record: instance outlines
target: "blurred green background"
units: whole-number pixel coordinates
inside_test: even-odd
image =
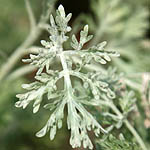
[[[135,126],[140,134],[148,145],[148,142],[150,145],[150,124],[147,128],[143,121],[148,118],[145,113],[145,109],[143,106],[141,89],[143,81],[142,74],[144,72],[150,72],[150,11],[149,13],[150,3],[148,0],[133,0],[135,1],[127,0],[60,0],[55,3],[55,8],[61,3],[66,9],[66,13],[70,12],[74,14],[70,24],[74,29],[73,32],[78,35],[78,33],[85,23],[90,25],[90,32],[94,34],[95,36],[94,40],[88,45],[107,40],[108,44],[107,48],[117,50],[121,55],[120,59],[114,60],[112,64],[127,75],[128,79],[128,83],[136,92],[138,100],[139,116],[135,122]],[[34,72],[28,74],[11,81],[7,81],[7,80],[0,84],[0,150],[70,150],[72,149],[69,143],[69,132],[66,127],[66,123],[65,119],[63,129],[59,130],[54,141],[49,140],[48,135],[40,139],[35,137],[35,133],[45,124],[49,116],[49,111],[42,109],[36,114],[33,114],[31,106],[24,110],[16,108],[14,105],[17,100],[15,95],[24,91],[21,87],[21,83],[28,83],[33,80]],[[18,46],[23,42],[29,33],[30,29],[28,16],[25,8],[25,4],[23,0],[0,0],[0,66],[7,61],[7,60]],[[44,0],[31,0],[31,5],[35,14],[36,20],[38,21],[42,12]],[[48,34],[44,31],[34,44],[38,46],[41,39],[47,38]],[[16,69],[24,65],[20,60],[11,71],[12,72]],[[65,47],[69,47],[67,43]]]

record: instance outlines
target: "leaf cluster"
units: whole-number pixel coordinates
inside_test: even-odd
[[[119,85],[120,76],[117,76],[115,70],[110,68],[106,71],[99,71],[83,72],[83,69],[94,62],[95,62],[99,65],[103,65],[111,61],[112,57],[117,57],[119,56],[118,52],[105,50],[106,41],[85,49],[84,44],[88,42],[92,39],[92,35],[88,35],[88,25],[86,25],[80,33],[80,38],[79,42],[75,36],[76,35],[72,35],[72,41],[70,45],[75,49],[71,50],[64,50],[63,45],[69,38],[66,34],[71,31],[71,27],[67,25],[71,18],[71,14],[66,15],[64,9],[61,4],[56,12],[56,17],[50,16],[50,25],[48,30],[50,34],[49,41],[42,40],[41,44],[45,47],[40,49],[38,54],[36,55],[31,54],[29,59],[22,60],[38,67],[38,70],[35,77],[36,81],[30,84],[24,84],[21,86],[29,92],[22,94],[18,94],[19,101],[16,103],[16,107],[21,107],[26,108],[29,104],[29,103],[33,102],[33,113],[37,113],[39,110],[43,100],[47,102],[44,107],[52,112],[46,124],[36,135],[40,137],[44,136],[47,132],[50,132],[50,139],[53,140],[55,136],[58,129],[62,128],[62,121],[64,117],[64,110],[67,106],[67,125],[69,130],[71,131],[70,142],[73,148],[84,146],[82,147],[86,148],[93,149],[93,145],[88,135],[88,131],[93,131],[96,136],[98,137],[102,131],[105,135],[108,131],[104,129],[103,125],[98,122],[88,109],[87,105],[88,106],[101,106],[110,107],[117,95],[116,92]],[[78,90],[78,86],[73,88],[72,81],[72,76],[80,80],[80,85],[84,90],[84,94]],[[51,70],[51,62],[55,62],[57,57],[60,62],[63,68],[60,70]],[[58,85],[59,79],[63,79],[64,89],[59,89]],[[125,102],[121,103],[122,108],[126,110],[129,107]],[[74,55],[78,57],[81,60],[77,63],[73,58]],[[47,101],[43,98],[45,94],[47,97]],[[130,95],[127,96],[130,98]]]
[[[140,150],[138,146],[137,147],[136,143],[133,143],[126,140],[122,134],[119,135],[119,138],[117,138],[111,134],[106,138],[106,137],[102,140],[100,140],[97,144],[97,148],[95,149],[100,150]]]

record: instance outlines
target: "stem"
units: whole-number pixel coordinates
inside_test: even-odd
[[[20,77],[25,75],[36,70],[37,68],[37,67],[29,65],[30,66],[26,65],[22,67],[18,69],[17,69],[14,71],[9,75],[8,76],[6,79],[7,81],[11,81],[19,78]]]
[[[16,63],[24,54],[27,48],[34,43],[41,33],[42,30],[41,30],[37,27],[33,30],[32,31],[27,38],[15,51],[9,58],[6,63],[1,66],[0,71],[0,81],[3,80],[3,79],[10,71]]]
[[[42,17],[44,18],[40,20],[38,24],[35,25],[32,29],[30,33],[26,39],[14,52],[8,59],[7,62],[2,65],[0,69],[0,82],[4,79],[7,74],[8,74],[20,58],[22,58],[22,56],[26,53],[26,49],[34,43],[38,38],[42,31],[41,27],[40,29],[40,24],[42,23],[46,23],[46,22],[48,19],[49,13],[52,12],[54,4],[55,4],[56,0],[53,0],[53,2],[51,2],[51,7],[49,9],[48,14],[47,12],[46,17]],[[28,5],[28,12],[29,14],[29,9],[31,9],[30,5]],[[30,18],[29,18],[31,22],[31,19],[34,16],[29,15],[29,17],[32,17]],[[30,13],[32,13],[31,11]]]
[[[66,84],[65,84],[69,95],[72,91],[72,86],[70,77],[69,70],[67,66],[66,60],[64,54],[62,49],[60,53],[60,58],[63,70],[64,70],[64,79]]]
[[[125,123],[127,127],[134,136],[140,145],[143,150],[147,150],[147,149],[143,141],[137,132],[129,122],[130,121],[126,120],[123,122]]]
[[[126,126],[134,136],[139,144],[141,146],[142,150],[147,150],[147,149],[143,141],[137,132],[134,128],[129,122],[127,119],[125,120],[124,121],[124,122]],[[123,117],[122,113],[118,110],[118,108],[112,103],[108,105],[112,108],[112,109],[119,117],[123,118]]]
[[[34,15],[30,4],[29,0],[25,0],[25,3],[27,11],[29,17],[31,30],[36,26],[35,16]]]

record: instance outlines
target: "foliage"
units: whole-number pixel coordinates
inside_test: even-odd
[[[104,140],[99,141],[97,144],[97,149],[100,150],[140,150],[138,146],[134,143],[129,142],[126,140],[125,139],[123,135],[121,134],[119,135],[119,139],[118,139],[111,134],[106,138],[104,138]]]
[[[104,78],[98,76],[102,73],[101,72],[97,72],[86,74],[81,72],[81,69],[87,64],[91,63],[92,59],[98,63],[105,64],[111,60],[110,56],[119,56],[116,52],[112,51],[105,51],[104,48],[106,42],[101,43],[96,46],[81,51],[81,49],[85,43],[89,41],[93,37],[88,35],[88,26],[87,24],[80,33],[80,41],[78,42],[74,34],[72,37],[72,41],[71,45],[76,51],[70,50],[64,51],[62,44],[69,38],[65,34],[72,29],[67,24],[71,17],[71,13],[66,16],[64,9],[62,5],[60,5],[56,13],[56,17],[55,20],[51,14],[50,18],[50,22],[51,26],[49,27],[50,37],[50,42],[42,40],[41,43],[45,48],[40,50],[38,55],[30,55],[30,59],[24,60],[26,62],[30,62],[38,67],[38,70],[35,77],[36,81],[30,84],[24,84],[21,86],[25,89],[29,90],[29,92],[22,94],[18,94],[17,97],[21,100],[16,103],[16,107],[21,107],[26,108],[30,102],[34,101],[33,108],[33,112],[35,113],[39,110],[44,94],[48,94],[47,95],[48,100],[52,102],[44,105],[44,107],[53,111],[45,127],[36,134],[39,137],[44,136],[50,129],[50,139],[53,140],[56,134],[56,130],[62,127],[62,120],[64,116],[64,109],[66,104],[68,111],[67,121],[68,127],[71,131],[71,135],[70,142],[73,148],[81,146],[82,140],[84,148],[90,147],[90,149],[94,148],[88,136],[87,131],[93,129],[96,136],[98,136],[102,130],[102,132],[107,133],[107,132],[94,118],[85,108],[82,103],[83,100],[85,105],[94,105],[99,102],[96,101],[111,101],[115,98],[115,94],[113,90],[112,79],[110,83]],[[88,85],[88,89],[87,92],[90,92],[89,98],[87,100],[87,94],[82,97],[81,98],[80,94],[77,95],[72,86],[70,76],[74,76],[82,80],[83,86],[86,89]],[[62,70],[50,70],[50,62],[53,61],[55,57],[59,58],[62,65]],[[79,56],[83,61],[75,67],[75,69],[72,68],[74,62],[70,61],[72,56],[67,54],[72,54],[72,53]],[[59,91],[56,84],[60,78],[64,78],[64,90]],[[46,73],[43,72],[44,67],[46,67]]]
[[[135,2],[136,2],[138,4],[137,0],[134,1],[134,2],[130,1],[114,0],[111,1],[107,0],[95,0],[91,2],[91,8],[94,15],[94,17],[90,16],[85,16],[86,20],[89,24],[91,28],[91,32],[92,30],[95,34],[95,38],[93,40],[94,44],[104,39],[107,39],[108,43],[109,43],[106,48],[111,49],[109,50],[114,49],[120,53],[121,55],[121,59],[117,59],[113,61],[114,65],[118,67],[121,71],[128,73],[132,73],[136,71],[140,72],[141,71],[145,71],[145,70],[149,71],[149,64],[147,64],[149,57],[147,57],[149,54],[147,50],[146,50],[144,54],[143,50],[145,49],[142,44],[145,33],[149,26],[148,19],[149,12],[147,8],[142,5],[135,5]],[[134,55],[136,51],[137,55]],[[140,62],[137,60],[141,60]]]
[[[1,29],[0,46],[0,129],[1,133],[0,142],[0,146],[2,150],[27,149],[49,150],[50,149],[63,149],[68,150],[72,149],[68,143],[69,135],[67,128],[71,131],[70,143],[74,146],[82,147],[74,149],[87,149],[93,145],[95,150],[106,149],[136,149],[145,150],[149,149],[150,143],[149,129],[150,125],[149,116],[150,109],[149,104],[149,79],[149,44],[148,19],[149,17],[147,0],[124,1],[118,0],[94,0],[90,2],[91,12],[87,8],[88,15],[79,15],[79,18],[73,18],[77,16],[76,9],[71,9],[74,15],[69,24],[67,23],[72,15],[67,16],[57,10],[56,17],[50,16],[50,25],[46,24],[50,14],[59,3],[55,0],[33,1],[25,0],[25,4],[29,16],[30,30],[28,35],[28,23],[23,1],[16,1],[12,2],[0,0],[1,5],[0,24]],[[49,129],[51,139],[56,138],[52,142],[46,137],[39,139],[35,138],[34,134],[44,123],[47,118],[49,118],[43,129],[36,134],[40,137],[44,136]],[[48,39],[45,29],[50,33],[50,40],[40,40],[43,47],[39,46],[39,40],[43,38]],[[61,1],[67,7],[66,12],[70,11],[70,0],[68,3]],[[13,107],[15,101],[18,107],[28,108],[24,111]],[[21,57],[25,63],[30,63],[32,66],[26,65],[22,67]],[[89,24],[90,28],[87,25],[82,28],[78,28],[82,25],[83,21]],[[24,93],[25,94],[18,94],[20,101],[16,102],[18,98],[15,97],[16,93]],[[23,82],[30,83],[21,85],[28,92],[25,92],[20,86]],[[122,55],[118,58],[112,59],[113,56],[118,56],[118,52]],[[108,67],[112,61],[112,66],[118,67],[117,72],[114,67]],[[34,118],[31,112],[32,107],[29,103],[33,104],[33,108]],[[34,14],[29,4],[33,5]],[[98,133],[99,128],[104,134]],[[25,59],[30,52],[29,59]],[[84,6],[88,6],[88,1],[87,1]],[[60,128],[57,134],[54,132]],[[126,137],[120,136],[120,132]],[[36,76],[34,70],[37,68]],[[92,135],[97,132],[96,137]],[[126,74],[119,74],[120,71]],[[35,74],[35,80],[32,79]],[[76,141],[77,145],[73,145]],[[69,31],[71,36],[68,36]],[[88,35],[88,32],[93,35]],[[133,93],[132,89],[136,90]],[[19,45],[24,39],[23,43]],[[39,109],[42,107],[46,109]],[[108,44],[104,41],[107,40]],[[31,73],[25,76],[23,75]],[[104,42],[97,44],[102,41]]]

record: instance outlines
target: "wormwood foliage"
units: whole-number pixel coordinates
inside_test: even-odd
[[[135,72],[139,71],[139,72],[143,71],[143,72],[149,68],[149,63],[147,67],[147,63],[149,58],[147,53],[143,53],[143,51],[144,47],[140,47],[142,46],[142,39],[144,36],[149,27],[148,19],[149,13],[148,9],[142,5],[138,5],[138,0],[131,1],[125,0],[127,1],[117,0],[94,0],[92,1],[91,2],[91,9],[94,15],[94,17],[90,17],[90,15],[86,15],[82,20],[87,20],[85,21],[89,23],[90,29],[96,34],[92,43],[99,42],[99,38],[100,39],[106,38],[109,44],[108,44],[106,48],[110,50],[112,49],[116,49],[121,55],[120,59],[115,59],[113,62],[115,66],[124,72]],[[141,60],[140,62],[137,60]],[[126,58],[128,59],[123,59]]]
[[[122,2],[121,0],[112,0],[111,2],[108,0],[100,0],[96,1],[92,1],[94,2],[91,4],[92,10],[95,15],[97,22],[96,24],[92,24],[94,23],[94,20],[88,19],[92,22],[90,23],[94,31],[95,26],[96,28],[100,27],[101,32],[109,37],[110,35],[116,39],[117,37],[117,41],[120,37],[120,43],[122,39],[125,42],[130,39],[130,40],[137,39],[143,36],[145,32],[145,29],[148,28],[148,23],[146,19],[148,16],[148,12],[146,8],[142,7],[142,5],[140,6],[133,5],[133,3],[129,1]],[[109,36],[107,35],[108,33],[109,35]],[[114,41],[112,42],[117,42],[115,41]],[[107,13],[106,11],[107,8]],[[136,1],[138,0],[134,0]]]
[[[118,139],[111,134],[108,136],[108,137],[101,141],[97,143],[97,149],[102,150],[140,150],[138,146],[134,143],[129,142],[126,140],[125,139],[123,135],[121,134],[119,135],[119,139]]]
[[[50,130],[50,139],[53,140],[56,134],[56,131],[62,127],[62,120],[64,116],[64,108],[67,107],[68,114],[67,115],[67,121],[68,129],[71,130],[70,144],[71,144],[73,148],[80,147],[83,143],[83,147],[86,148],[93,149],[93,145],[88,135],[88,131],[93,131],[97,137],[101,133],[99,132],[108,133],[88,110],[86,106],[91,105],[89,106],[98,105],[102,102],[106,102],[111,101],[116,97],[115,90],[113,84],[117,81],[114,76],[112,76],[113,80],[109,80],[104,74],[103,72],[92,71],[88,73],[81,71],[87,66],[95,61],[96,62],[103,65],[110,61],[111,61],[111,57],[116,57],[120,55],[113,51],[108,51],[104,50],[104,46],[106,45],[106,41],[86,49],[83,48],[84,44],[91,40],[93,36],[88,34],[88,25],[86,25],[80,33],[80,39],[79,42],[75,35],[72,35],[72,39],[71,46],[74,50],[64,50],[63,45],[69,38],[66,34],[71,31],[71,27],[67,25],[71,18],[72,14],[66,15],[64,9],[61,4],[56,12],[56,17],[50,16],[50,26],[48,30],[50,34],[49,41],[42,40],[41,44],[45,47],[40,49],[38,55],[31,54],[29,59],[22,60],[38,67],[38,70],[35,77],[36,81],[30,84],[23,84],[22,87],[29,91],[23,94],[18,94],[19,101],[16,103],[16,107],[21,107],[26,108],[30,102],[33,102],[33,113],[37,113],[42,103],[43,97],[46,94],[48,101],[44,108],[49,109],[52,113],[46,124],[36,135],[40,137],[44,136]],[[51,69],[51,63],[56,61],[57,58],[62,66],[62,70]],[[76,81],[76,78],[80,79],[80,84],[85,93],[81,93],[78,87],[73,86],[73,82],[72,79]],[[57,84],[61,79],[65,80],[64,81],[64,88],[60,89]],[[77,56],[81,60],[77,62],[72,59],[73,56]]]

